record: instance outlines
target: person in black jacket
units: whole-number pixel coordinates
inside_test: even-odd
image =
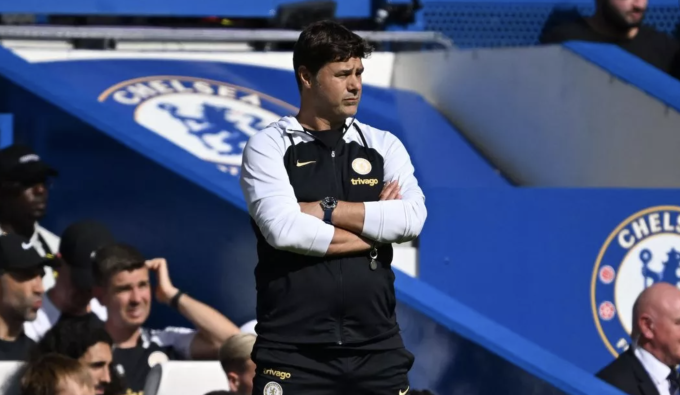
[[[568,41],[581,41],[614,44],[661,70],[677,78],[680,76],[680,43],[669,35],[642,24],[648,5],[648,0],[596,0],[596,12],[592,17],[584,18],[574,12],[566,13],[559,11],[555,12],[551,18],[555,18],[556,14],[570,15],[568,19],[553,26],[546,25],[540,39],[541,44],[549,44],[562,43]]]
[[[641,293],[633,306],[633,329],[631,335],[634,344],[610,364],[597,373],[598,377],[630,395],[676,395],[680,386],[680,376],[676,368],[680,362],[680,290],[674,285],[667,283],[657,283]]]
[[[410,390],[407,374],[414,361],[414,356],[404,348],[395,314],[394,274],[391,267],[393,253],[391,244],[409,241],[419,236],[426,218],[425,198],[414,175],[414,169],[404,145],[392,134],[364,124],[355,119],[362,91],[363,60],[372,48],[360,37],[338,23],[322,21],[311,25],[302,32],[294,47],[293,62],[301,99],[298,115],[285,117],[251,137],[244,150],[241,177],[241,185],[257,237],[258,263],[255,271],[257,291],[257,340],[251,357],[257,368],[253,384],[255,394],[403,394]]]

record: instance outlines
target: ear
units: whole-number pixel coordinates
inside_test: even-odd
[[[227,377],[229,384],[229,390],[234,392],[238,391],[240,383],[239,376],[234,372],[229,372],[227,373]]]
[[[655,337],[654,334],[654,323],[652,317],[646,314],[642,314],[638,320],[638,324],[640,328],[640,332],[643,337],[647,339],[651,339]]]
[[[304,66],[300,66],[298,69],[298,75],[301,81],[303,89],[304,88],[311,88],[313,79],[314,77],[310,71]]]

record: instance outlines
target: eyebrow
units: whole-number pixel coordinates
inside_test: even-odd
[[[341,69],[336,72],[338,73],[350,73],[355,69],[353,68],[344,68],[346,69]],[[358,72],[362,72],[364,71],[364,67],[358,67],[360,68],[356,68],[357,73]]]

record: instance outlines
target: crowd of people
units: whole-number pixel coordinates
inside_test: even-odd
[[[234,393],[249,394],[255,366],[249,360],[254,340],[218,311],[184,293],[173,285],[167,261],[163,258],[147,259],[133,246],[118,242],[104,224],[89,220],[74,222],[58,238],[37,223],[46,213],[50,183],[58,173],[29,148],[21,145],[13,145],[0,150],[0,318],[0,361],[27,361],[16,381],[23,394],[142,394],[148,372],[157,364],[170,360],[218,360],[222,349],[223,363]],[[157,302],[170,306],[193,324],[194,328],[149,329],[145,325],[151,310],[153,293]],[[150,278],[156,277],[157,288],[152,292]],[[45,392],[47,388],[60,389],[64,392]]]

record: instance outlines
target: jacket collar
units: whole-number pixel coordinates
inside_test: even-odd
[[[297,119],[293,116],[285,116],[278,121],[278,126],[287,133],[291,134],[300,132],[304,133],[304,129]],[[353,123],[354,123],[357,118],[354,117],[345,119],[345,131],[349,130]]]

